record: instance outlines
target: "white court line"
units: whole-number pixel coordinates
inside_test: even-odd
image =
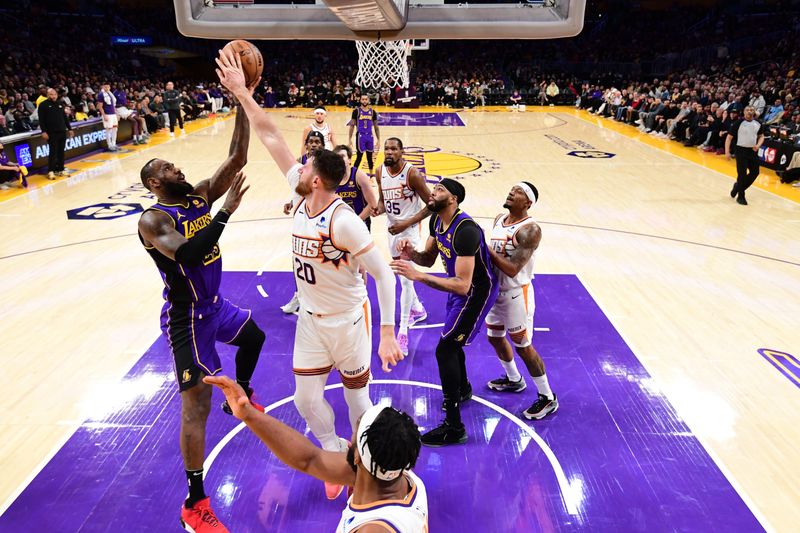
[[[727,480],[759,522],[764,529],[769,533],[775,531],[761,511],[754,503],[716,453],[710,448],[705,439],[698,434],[690,427],[692,430],[691,434],[698,440],[705,451],[716,465]],[[577,274],[575,275],[614,328],[629,348],[634,354],[641,365],[648,373],[653,380],[658,383],[653,374],[647,366],[646,361],[637,354],[633,344],[626,338],[621,329],[612,322],[610,314],[606,312],[601,301],[592,292],[588,284]],[[688,427],[690,425],[685,422]]]
[[[573,498],[573,491],[559,462],[552,450],[533,428],[505,409],[483,398],[473,395],[472,400],[492,409],[515,424],[525,433],[532,438],[543,452],[550,463],[556,477],[565,507],[568,513],[572,515],[579,515],[580,498]],[[240,432],[246,427],[244,423],[240,423],[220,440],[205,460],[203,467],[207,476],[213,463],[226,445]],[[409,380],[374,380],[370,383],[386,385],[390,384],[416,386],[438,390],[441,390],[441,386],[433,384]],[[264,412],[268,413],[272,410],[294,400],[293,395],[277,401],[265,407]],[[342,383],[325,386],[325,390],[343,388]]]
[[[440,327],[444,326],[444,323],[436,323],[434,324],[423,324],[410,326],[409,329],[426,329],[431,328]],[[551,332],[550,328],[540,327],[542,328],[534,328],[534,331],[545,332]]]
[[[439,327],[443,327],[445,323],[437,323],[433,324],[422,324],[410,326],[409,329],[425,329]]]
[[[268,295],[260,283],[257,286],[258,293],[259,292],[263,298],[268,298]]]

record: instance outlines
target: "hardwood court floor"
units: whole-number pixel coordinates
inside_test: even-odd
[[[800,520],[800,465],[792,459],[800,436],[800,397],[797,378],[782,374],[758,353],[759,348],[798,354],[800,303],[800,208],[797,190],[776,183],[775,175],[766,171],[748,194],[749,207],[738,206],[728,195],[734,173],[733,163],[641,135],[637,131],[566,108],[524,113],[459,112],[464,125],[424,126],[422,116],[449,111],[440,109],[394,115],[393,124],[381,126],[381,137],[400,136],[409,148],[409,158],[424,166],[428,176],[458,175],[468,191],[463,208],[488,229],[509,188],[520,179],[534,182],[541,196],[533,212],[544,232],[535,272],[577,275],[649,374],[652,394],[664,394],[766,527],[789,532]],[[152,145],[121,155],[97,154],[67,166],[83,171],[56,184],[34,179],[32,191],[0,195],[0,220],[4,237],[0,246],[0,290],[5,304],[0,312],[6,399],[0,423],[0,502],[10,502],[82,421],[113,406],[119,382],[159,335],[160,286],[155,269],[135,236],[137,216],[122,216],[120,203],[150,205],[138,178],[139,168],[153,156],[174,161],[192,182],[209,176],[226,155],[233,121],[219,120],[191,125],[188,136],[167,141],[163,133]],[[221,240],[226,271],[289,271],[289,220],[280,212],[289,189],[260,143],[252,139],[247,173],[252,186]],[[311,115],[306,109],[272,112],[294,148]],[[334,109],[328,116],[339,141],[346,139],[347,111]],[[372,227],[377,243],[386,252],[385,221],[379,218]],[[90,219],[67,219],[68,210]],[[586,439],[592,439],[592,427],[585,427]]]

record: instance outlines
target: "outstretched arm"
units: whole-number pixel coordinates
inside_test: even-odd
[[[197,193],[205,196],[211,205],[227,191],[236,175],[247,163],[247,154],[249,145],[250,133],[249,121],[245,112],[240,108],[236,115],[235,126],[229,149],[228,157],[211,178],[200,182],[195,189]]]
[[[355,485],[355,474],[347,462],[346,453],[328,452],[317,447],[303,435],[269,415],[254,409],[243,389],[228,377],[219,375],[203,377],[204,382],[217,387],[224,393],[227,401],[236,417],[244,422],[253,433],[285,464],[297,470],[327,482],[351,486]]]
[[[272,120],[267,113],[263,112],[253,98],[246,86],[240,59],[238,55],[221,51],[216,61],[218,65],[217,74],[221,83],[240,101],[240,106],[245,112],[258,136],[284,175],[296,164],[295,160],[287,143],[277,126]]]
[[[490,248],[489,251],[493,262],[503,273],[512,278],[516,276],[530,258],[539,245],[541,238],[541,230],[538,224],[533,223],[522,227],[515,235],[517,246],[515,250],[508,256],[503,253],[498,253]]]

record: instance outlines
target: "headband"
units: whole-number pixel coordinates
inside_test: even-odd
[[[327,111],[323,108],[319,107],[314,109],[314,113],[320,112],[324,114],[327,114]]]
[[[375,405],[369,409],[362,415],[359,427],[358,443],[360,456],[363,463],[367,470],[376,478],[385,481],[391,481],[398,478],[402,473],[404,469],[392,470],[386,470],[374,461],[369,446],[366,433],[368,429],[376,419],[387,407],[382,405]]]
[[[306,138],[306,142],[313,137],[320,138],[318,139],[324,143],[325,139],[324,135],[320,132],[315,130],[311,130],[313,131],[310,131]]]
[[[448,178],[444,178],[438,183],[443,187],[449,191],[452,194],[457,197],[457,201],[459,204],[463,202],[465,198],[465,188],[457,181],[453,179]]]
[[[520,182],[515,185],[523,190],[528,198],[532,202],[532,206],[536,204],[537,200],[536,196],[530,186],[523,182]]]

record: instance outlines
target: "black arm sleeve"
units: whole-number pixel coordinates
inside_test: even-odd
[[[358,117],[358,108],[357,108],[355,109],[354,109],[351,115],[351,119],[357,121]]]
[[[226,211],[220,210],[212,220],[211,224],[200,230],[189,240],[177,249],[175,255],[175,259],[178,263],[190,266],[199,264],[203,261],[204,257],[210,253],[220,237],[225,226],[230,216]]]
[[[474,256],[478,251],[481,240],[483,236],[482,230],[475,223],[465,222],[456,229],[453,239],[453,246],[458,256]]]
[[[435,238],[436,234],[435,235],[436,220],[438,219],[438,215],[433,214],[429,219],[429,235]]]

